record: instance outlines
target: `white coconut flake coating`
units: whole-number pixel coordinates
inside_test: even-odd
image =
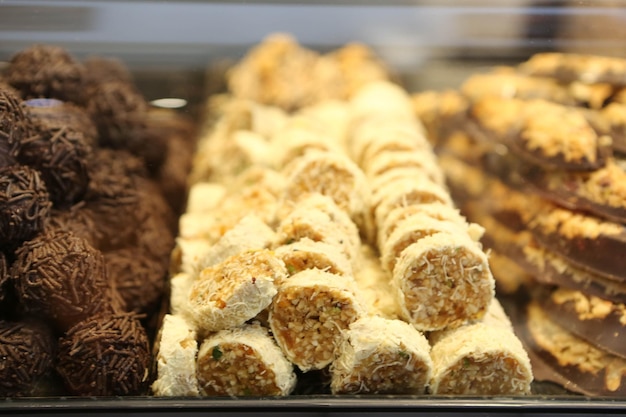
[[[175,274],[181,272],[196,275],[198,271],[198,263],[210,250],[212,246],[212,242],[210,240],[202,238],[191,238],[177,237],[175,241],[176,243],[170,257],[170,273]]]
[[[364,161],[362,167],[363,171],[370,180],[383,175],[390,170],[401,168],[409,168],[413,167],[420,168],[429,179],[440,186],[445,187],[445,175],[431,150],[419,152],[409,152],[398,150],[387,150],[374,155],[368,160]]]
[[[300,271],[313,268],[339,275],[352,276],[352,268],[349,260],[343,251],[337,250],[337,246],[320,241],[314,241],[307,238],[303,238],[293,243],[280,246],[274,249],[275,255],[284,262],[289,275],[292,275]]]
[[[403,318],[413,324],[420,331],[431,331],[458,327],[468,322],[481,319],[485,314],[494,296],[495,282],[490,270],[487,257],[477,244],[466,236],[443,233],[439,233],[426,237],[407,247],[400,256],[393,271],[393,282]]]
[[[464,230],[454,223],[450,221],[433,219],[425,214],[418,213],[400,221],[396,228],[389,236],[380,249],[381,255],[381,264],[384,269],[389,272],[393,272],[395,266],[403,251],[410,245],[428,236],[438,233],[458,234],[460,235],[464,234]]]
[[[269,306],[277,291],[275,282],[280,282],[286,278],[287,272],[284,263],[269,250],[263,249],[242,252],[232,256],[220,263],[202,270],[199,276],[193,284],[189,296],[189,311],[198,331],[212,332],[240,325],[257,315],[261,311]]]
[[[375,316],[366,316],[352,323],[344,335],[344,340],[339,347],[337,357],[331,366],[331,390],[333,394],[410,394],[415,395],[424,394],[432,372],[432,361],[430,355],[430,346],[424,335],[404,321],[387,319]]]
[[[371,205],[373,216],[373,221],[375,225],[381,225],[389,212],[396,208],[416,204],[441,203],[453,207],[454,205],[448,191],[437,184],[424,178],[419,181],[415,181],[407,180],[390,182],[388,185],[380,189],[375,197],[377,200],[372,202]]]
[[[173,315],[180,315],[188,318],[191,323],[191,321],[188,310],[189,308],[189,295],[193,284],[195,280],[195,275],[183,272],[180,272],[170,277],[170,301],[169,305],[170,311]]]
[[[200,271],[205,268],[219,263],[231,256],[247,250],[265,249],[269,247],[274,243],[275,237],[274,231],[263,221],[253,214],[249,214],[243,218],[232,228],[225,232],[223,236],[204,254],[197,264]]]
[[[366,309],[353,278],[334,274],[316,269],[307,269],[293,275],[280,286],[277,294],[270,308],[269,322],[274,337],[288,359],[296,365],[304,372],[317,369],[323,369],[333,361],[335,349],[342,340],[342,334],[350,324],[366,314]]]
[[[285,200],[299,201],[313,193],[317,193],[331,197],[340,208],[346,212],[357,225],[362,224],[369,198],[369,188],[365,175],[357,165],[346,155],[335,153],[319,151],[311,151],[294,160],[283,170],[287,180],[287,184],[284,196]]]
[[[222,330],[211,335],[203,341],[198,353],[197,366],[197,377],[200,388],[202,394],[208,396],[228,396],[232,397],[249,396],[287,396],[295,389],[296,379],[292,364],[287,360],[268,331],[256,323],[234,328]]]
[[[151,386],[154,396],[198,396],[199,392],[196,374],[196,356],[198,349],[195,332],[181,316],[166,314],[163,319],[156,360],[157,364],[157,377]]]
[[[219,183],[202,181],[192,184],[189,188],[185,211],[188,213],[196,213],[210,211],[217,207],[228,191],[225,186]]]
[[[490,325],[486,323],[475,323],[449,331],[433,345],[431,352],[434,368],[429,390],[434,395],[522,395],[529,394],[533,375],[529,358],[521,343],[512,330],[500,325]]]

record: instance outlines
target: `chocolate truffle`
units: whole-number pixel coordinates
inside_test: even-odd
[[[150,352],[148,338],[145,331],[134,314],[127,313],[117,313],[119,314],[95,316],[78,323],[59,339],[59,350],[56,370],[63,380],[68,391],[73,395],[88,396],[138,395],[146,392],[149,381]]]
[[[133,247],[108,252],[104,254],[108,278],[114,281],[114,285],[124,301],[126,310],[139,313],[149,313],[154,311],[158,304],[164,288],[167,267],[161,260],[157,261],[148,254],[141,250]]]
[[[117,81],[132,85],[134,82],[131,74],[129,70],[121,60],[114,58],[98,56],[93,56],[87,58],[83,63],[87,71],[86,74],[86,81],[89,86],[113,81]]]
[[[32,135],[32,123],[28,114],[27,110],[17,95],[15,95],[13,90],[4,88],[0,84],[0,166],[5,166],[14,164],[21,142]]]
[[[97,130],[95,125],[90,116],[85,109],[71,103],[65,102],[55,99],[31,99],[24,102],[30,116],[35,121],[44,124],[50,128],[58,130],[62,128],[69,128],[71,131],[70,135],[74,140],[84,142],[91,147],[95,147],[98,143]]]
[[[86,192],[89,180],[87,169],[87,158],[91,152],[91,148],[79,127],[71,124],[59,118],[41,117],[41,111],[35,111],[34,123],[37,135],[30,140],[23,142],[18,157],[19,161],[38,170],[45,183],[53,203],[57,207],[69,207],[74,203],[82,200]]]
[[[90,181],[86,197],[86,206],[93,214],[96,227],[94,234],[98,248],[104,251],[112,250],[134,244],[136,222],[135,224],[136,212],[140,203],[140,199],[135,182],[135,177],[145,172],[143,164],[136,158],[124,151],[99,149],[95,153],[88,166]]]
[[[37,394],[39,390],[38,386],[53,369],[53,364],[55,341],[49,328],[39,322],[29,321],[15,322],[0,320],[0,356],[2,360],[0,368],[0,396],[4,397],[15,396],[28,396]]]
[[[97,228],[95,221],[93,212],[87,208],[85,202],[82,201],[64,210],[54,209],[51,212],[51,216],[45,229],[46,231],[61,230],[69,231],[78,237],[85,239],[94,248],[98,249],[95,232]]]
[[[12,57],[6,72],[6,78],[9,84],[20,92],[23,99],[38,98],[54,98],[79,104],[84,103],[85,99],[85,85],[84,81],[85,71],[84,66],[70,55],[64,48],[46,45],[34,45],[19,52]]]
[[[24,243],[16,252],[16,259],[11,268],[11,275],[14,281],[17,296],[23,309],[32,315],[48,318],[60,331],[65,331],[81,320],[101,312],[112,311],[115,307],[112,301],[112,289],[106,276],[104,258],[102,253],[92,247],[83,239],[68,231],[54,231],[49,233],[42,233],[35,238]]]
[[[4,301],[7,289],[6,287],[9,278],[8,271],[8,266],[6,257],[3,252],[0,252],[0,304]]]
[[[6,249],[12,250],[24,241],[33,237],[42,230],[49,216],[51,204],[46,186],[37,171],[27,166],[14,165],[0,168],[0,246]]]

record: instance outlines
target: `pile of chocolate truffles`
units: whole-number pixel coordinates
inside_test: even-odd
[[[98,57],[80,61],[60,47],[36,45],[15,54],[0,77],[0,358],[0,396],[85,395],[93,396],[138,395],[145,393],[150,382],[151,353],[150,344],[156,314],[159,310],[176,229],[176,217],[185,192],[185,180],[193,151],[189,123],[176,114],[163,114],[151,108],[135,86],[126,67],[118,61]]]

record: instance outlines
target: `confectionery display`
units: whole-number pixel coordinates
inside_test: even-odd
[[[159,314],[164,297],[170,257],[175,241],[177,211],[183,203],[193,144],[190,122],[173,115],[157,116],[135,87],[128,71],[90,71],[87,67],[96,65],[96,58],[84,63],[60,47],[45,45],[34,45],[15,54],[0,75],[0,228],[1,232],[0,295],[2,396],[106,396],[147,394],[152,378],[152,343],[159,324]],[[178,147],[187,147],[189,151],[176,153],[184,172],[175,175],[165,145],[174,136]],[[159,180],[164,175],[171,179],[162,190]]]
[[[622,255],[624,242],[624,150],[621,144],[619,108],[623,91],[625,61],[619,58],[563,53],[540,53],[515,66],[494,68],[467,78],[455,91],[414,93],[413,102],[416,113],[426,121],[430,140],[438,151],[440,163],[448,178],[452,195],[465,215],[485,228],[484,243],[491,251],[491,264],[498,290],[516,297],[520,317],[514,325],[531,358],[536,380],[555,382],[570,391],[592,396],[624,396],[623,357],[624,264]],[[466,186],[469,177],[474,187]]]
[[[306,46],[288,33],[270,34],[224,67],[220,83],[198,94],[199,112],[185,114],[148,101],[132,70],[118,57],[74,56],[61,46],[36,44],[14,53],[0,69],[0,395],[8,400],[83,397],[98,399],[160,397],[153,401],[229,401],[247,397],[271,401],[315,397],[375,401],[379,398],[439,399],[478,398],[525,400],[550,389],[575,397],[618,398],[626,396],[626,221],[626,59],[561,51],[530,54],[514,63],[490,65],[465,76],[455,88],[413,90],[366,44],[354,42],[332,48]]]
[[[364,45],[350,45],[322,54],[306,48],[288,35],[272,35],[251,50],[226,73],[228,91],[209,98],[189,177],[189,191],[184,213],[180,216],[176,246],[171,255],[169,307],[157,341],[157,374],[151,390],[155,396],[285,396],[306,393],[339,395],[364,394],[529,395],[533,377],[529,359],[506,314],[495,299],[495,282],[486,252],[482,248],[483,227],[466,219],[456,207],[425,127],[416,116],[411,95],[392,80],[389,72]]]

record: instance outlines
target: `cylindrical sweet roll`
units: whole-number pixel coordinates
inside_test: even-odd
[[[292,161],[302,156],[311,150],[326,151],[334,153],[342,152],[334,142],[332,138],[310,128],[295,126],[287,126],[285,129],[277,133],[271,140],[271,145],[274,152],[274,161],[276,167],[284,167]]]
[[[387,186],[379,189],[376,196],[377,200],[372,202],[371,207],[374,224],[379,225],[383,224],[385,219],[389,212],[396,208],[416,204],[425,204],[438,202],[453,207],[454,205],[448,191],[439,185],[423,177],[420,181],[415,181],[407,180],[390,182]]]
[[[202,342],[197,359],[197,378],[201,393],[210,396],[286,396],[294,389],[296,382],[296,377],[292,366],[266,329],[255,323],[221,331],[213,334]]]
[[[163,323],[159,332],[158,353],[156,358],[157,364],[157,377],[152,386],[154,396],[198,396],[199,392],[196,374],[196,357],[198,350],[196,338],[196,333],[181,316],[166,314],[163,319]]]
[[[380,248],[381,258],[381,264],[384,269],[391,273],[402,253],[408,246],[428,236],[438,233],[443,233],[463,235],[465,231],[454,223],[449,221],[434,219],[424,214],[419,213],[409,217],[401,221]]]
[[[423,394],[430,380],[432,371],[432,361],[430,355],[430,346],[424,335],[404,321],[387,319],[375,316],[368,316],[360,319],[350,325],[338,350],[337,357],[331,366],[331,390],[333,394]]]
[[[287,179],[287,184],[284,196],[285,200],[298,201],[314,193],[318,193],[331,197],[340,208],[349,214],[350,218],[358,225],[362,224],[366,209],[366,204],[369,198],[369,188],[365,175],[357,165],[346,155],[320,151],[310,151],[301,157],[297,158],[283,170]]]
[[[315,369],[323,369],[333,361],[335,348],[341,342],[342,334],[350,324],[364,315],[366,310],[358,295],[356,285],[352,277],[342,276],[315,269],[306,269],[292,276],[281,285],[270,308],[269,321],[274,337],[289,360],[295,364],[304,372]]]
[[[282,260],[285,264],[288,274],[292,275],[303,270],[315,268],[339,275],[352,276],[352,268],[350,262],[345,253],[337,250],[337,246],[320,241],[314,241],[308,238],[303,238],[293,243],[284,245],[275,248],[275,255]]]
[[[289,212],[282,219],[276,230],[276,245],[282,245],[292,243],[303,238],[308,238],[312,240],[332,244],[340,248],[353,263],[357,261],[360,242],[359,230],[356,225],[344,211],[340,209],[331,198],[320,194],[312,194],[303,200],[293,205],[291,209],[284,208],[283,212]],[[288,203],[284,203],[286,208]]]
[[[350,112],[354,121],[364,117],[375,115],[381,113],[395,114],[410,120],[415,118],[411,98],[405,90],[397,84],[386,80],[378,80],[367,83],[355,92],[350,101]]]
[[[533,377],[530,360],[521,342],[510,329],[505,326],[479,322],[444,332],[445,333],[432,347],[431,354],[433,361],[433,373],[429,388],[431,394],[440,395],[518,395],[529,394]]]
[[[411,152],[387,150],[374,155],[369,159],[364,161],[362,167],[363,171],[368,178],[373,179],[383,175],[389,171],[394,169],[416,167],[422,170],[427,177],[437,184],[443,187],[445,186],[445,176],[443,171],[436,159],[432,151]]]
[[[396,319],[400,316],[399,309],[392,285],[390,274],[383,270],[379,258],[379,253],[370,245],[364,243],[361,247],[361,252],[359,262],[359,267],[354,272],[354,277],[358,287],[359,293],[363,298],[368,309],[369,315],[377,315],[385,318]]]
[[[275,282],[280,282],[286,278],[287,272],[284,263],[274,255],[272,251],[265,249],[245,251],[230,257],[220,263],[202,270],[199,276],[192,285],[189,296],[189,311],[191,318],[198,330],[207,332],[216,331],[240,325],[252,318],[271,304],[273,298],[277,291]]]
[[[494,296],[495,282],[490,270],[486,254],[481,250],[476,242],[461,234],[438,233],[426,237],[407,247],[401,254],[393,271],[393,281],[403,317],[421,331],[432,331],[458,327],[470,321],[481,319],[485,314]]]
[[[425,215],[437,220],[442,220],[449,221],[464,229],[469,228],[470,226],[464,216],[460,214],[459,210],[451,206],[436,202],[435,203],[419,204],[398,207],[390,211],[386,216],[382,224],[378,225],[377,236],[377,246],[381,248],[396,228],[398,224],[408,217],[418,214]],[[472,235],[472,240],[476,240]]]

